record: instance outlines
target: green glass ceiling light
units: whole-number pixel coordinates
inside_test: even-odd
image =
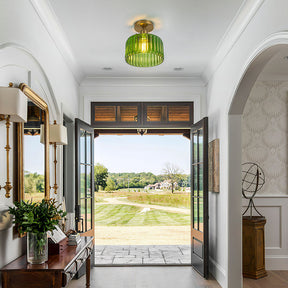
[[[151,67],[159,65],[164,61],[164,49],[162,40],[158,36],[151,34],[147,33],[152,31],[154,27],[152,22],[148,20],[139,20],[134,23],[134,28],[136,32],[139,32],[139,34],[136,34],[128,38],[126,42],[125,59],[128,64],[133,66],[140,67]]]

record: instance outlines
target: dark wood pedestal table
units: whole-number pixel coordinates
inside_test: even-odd
[[[251,217],[247,216],[243,216],[243,272],[243,276],[248,278],[257,279],[267,276],[267,273],[265,269],[265,247],[264,232],[264,228],[266,221],[265,217],[261,216],[253,216]]]
[[[90,259],[93,248],[93,237],[81,237],[81,243],[77,246],[68,246],[62,253],[55,255],[49,255],[49,258],[47,262],[41,265],[32,265],[27,263],[26,255],[21,256],[1,269],[2,275],[2,288],[57,288],[66,287],[86,260],[86,288],[90,287],[90,266],[91,264]]]

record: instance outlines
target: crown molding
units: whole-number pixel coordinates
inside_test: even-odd
[[[231,50],[242,34],[247,26],[265,1],[266,0],[246,0],[241,6],[238,11],[225,33],[218,45],[216,49],[216,52],[202,74],[202,78],[203,78],[206,84],[207,84],[213,75],[217,70],[227,55]]]
[[[95,77],[91,76],[85,78],[81,83],[81,87],[91,87],[95,86],[99,87],[100,86],[105,87],[109,86],[110,87],[134,87],[138,86],[153,87],[172,87],[179,86],[184,87],[182,86],[191,87],[205,87],[204,83],[201,77]]]
[[[62,56],[68,67],[71,71],[76,81],[77,81],[79,85],[84,77],[84,75],[80,68],[72,51],[72,49],[63,29],[49,1],[45,0],[29,0],[40,19],[51,38],[55,44],[58,50]]]

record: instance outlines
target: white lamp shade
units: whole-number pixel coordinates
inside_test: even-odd
[[[58,145],[66,145],[68,144],[67,137],[67,129],[65,126],[58,124],[52,124],[54,125],[49,125],[50,127],[49,135],[50,133],[49,140],[50,144],[54,144],[55,143]],[[44,133],[44,126],[43,123],[40,127],[40,142],[43,144],[45,144]]]
[[[10,117],[10,121],[13,122],[27,122],[27,98],[23,92],[19,89],[18,88],[6,87],[0,87],[0,114],[7,115],[11,116]]]
[[[58,145],[66,145],[68,144],[67,137],[67,129],[65,126],[58,124],[52,124],[54,125],[50,125],[50,137],[49,142],[54,144],[55,143]]]
[[[44,133],[44,126],[42,123],[40,126],[40,143],[45,144]]]

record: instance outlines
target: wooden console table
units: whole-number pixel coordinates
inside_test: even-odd
[[[49,255],[49,258],[47,262],[41,265],[33,265],[27,263],[26,255],[21,256],[1,269],[2,275],[2,288],[57,288],[66,287],[86,260],[86,287],[90,287],[90,264],[91,266],[90,258],[93,248],[93,237],[81,237],[81,243],[77,246],[68,246],[62,253],[55,255]]]

